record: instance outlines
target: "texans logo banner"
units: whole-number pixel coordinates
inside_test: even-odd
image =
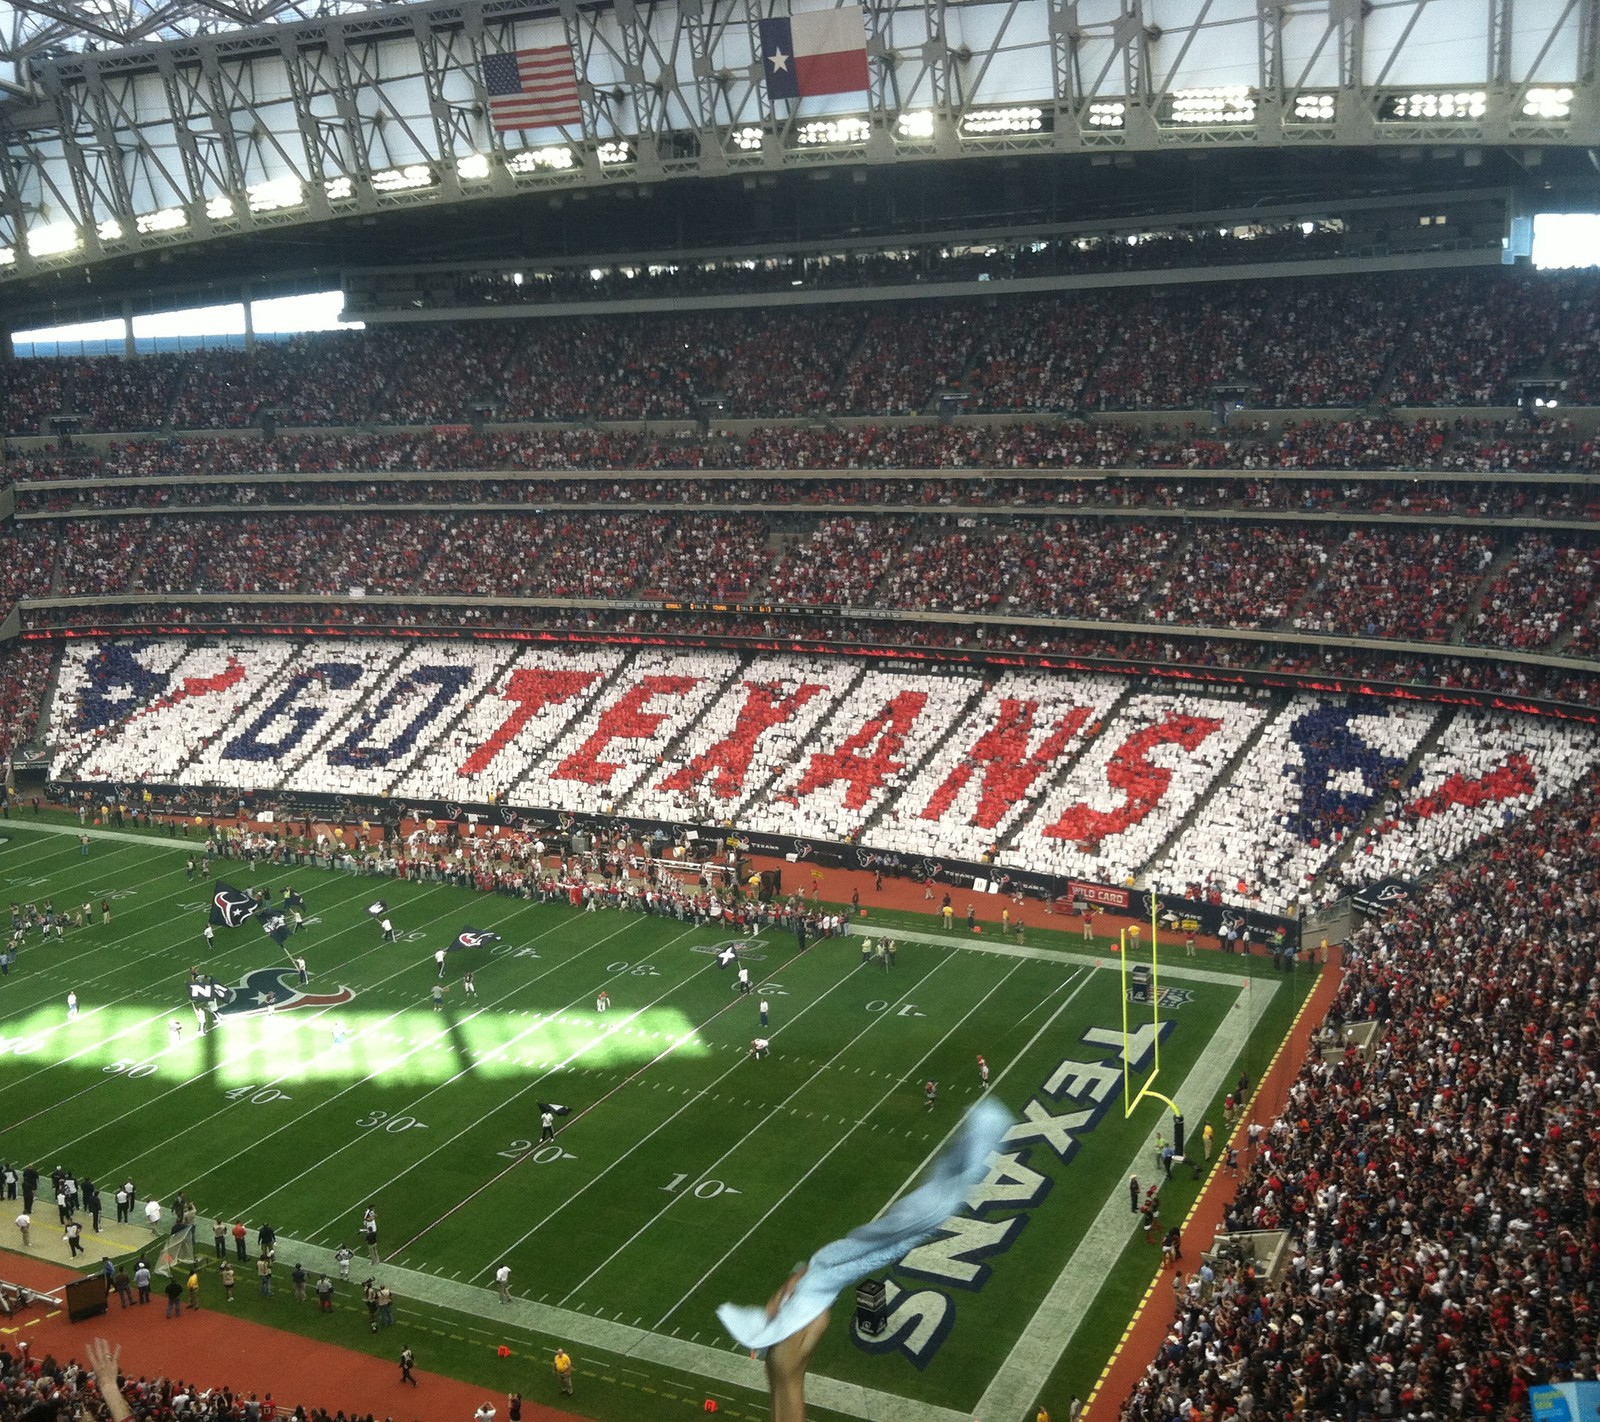
[[[292,926],[286,914],[281,911],[274,910],[262,917],[261,925],[265,933],[281,946],[291,934]]]
[[[452,950],[468,949],[493,946],[503,941],[501,936],[491,931],[478,930],[468,926],[463,928],[451,945]]]
[[[284,906],[290,909],[302,907],[305,899],[291,887],[287,887],[284,892]]]
[[[385,900],[379,899],[368,905],[367,912],[373,916],[380,916],[388,911],[388,906]]]
[[[232,927],[238,927],[256,913],[259,906],[256,900],[246,893],[220,880],[215,883],[210,916],[210,923]]]

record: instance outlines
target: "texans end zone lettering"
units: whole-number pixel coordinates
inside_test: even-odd
[[[864,1333],[856,1322],[850,1336],[857,1347],[875,1354],[902,1353],[919,1371],[929,1367],[956,1323],[957,1302],[950,1290],[980,1291],[991,1276],[994,1259],[1011,1249],[1025,1232],[1033,1212],[1045,1203],[1057,1182],[1055,1170],[1073,1160],[1084,1136],[1093,1131],[1121,1097],[1124,1086],[1124,1057],[1129,1071],[1145,1070],[1154,1054],[1157,1029],[1164,1038],[1175,1025],[1171,1021],[1143,1026],[1125,1036],[1121,1029],[1089,1028],[1079,1040],[1095,1054],[1063,1060],[1050,1072],[993,1155],[988,1176],[972,1191],[963,1210],[944,1221],[934,1239],[910,1251],[897,1268],[897,1273],[942,1287],[886,1280],[887,1320],[879,1333]]]

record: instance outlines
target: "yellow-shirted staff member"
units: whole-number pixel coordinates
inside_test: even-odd
[[[570,1396],[573,1392],[573,1362],[564,1348],[558,1346],[553,1359],[553,1368],[563,1394]]]

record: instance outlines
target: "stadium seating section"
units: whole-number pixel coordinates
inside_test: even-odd
[[[159,639],[74,642],[64,653],[48,723],[55,778],[535,805],[580,813],[737,825],[753,833],[812,838],[1114,882],[1149,872],[1196,895],[1283,911],[1387,873],[1411,878],[1458,855],[1481,836],[1570,786],[1594,759],[1600,739],[1591,729],[1542,720],[1314,697],[1145,692],[1119,678],[889,671],[851,660],[679,650],[520,650],[510,643]]]
[[[0,754],[45,744],[54,778],[514,804],[692,822],[1101,880],[1145,879],[1219,902],[1298,910],[1387,875],[1435,881],[1399,913],[1356,934],[1337,1002],[1283,1114],[1246,1158],[1230,1226],[1290,1231],[1289,1271],[1269,1286],[1236,1263],[1189,1281],[1167,1341],[1123,1411],[1125,1422],[1192,1416],[1522,1416],[1530,1384],[1592,1370],[1595,1344],[1593,913],[1600,896],[1595,729],[1508,708],[1527,699],[1600,709],[1600,605],[1594,597],[1600,440],[1563,410],[1503,419],[1530,378],[1576,405],[1600,403],[1600,287],[1590,278],[1485,269],[812,307],[412,324],[132,361],[72,357],[0,363],[6,479],[21,517],[0,523],[0,617],[18,605],[24,630],[87,635],[0,643]],[[588,296],[791,289],[791,269],[462,280],[439,303],[528,306]],[[945,274],[1020,276],[1244,259],[1228,239],[1189,233],[1144,244],[953,258]],[[1398,684],[1417,695],[1392,699],[1227,683],[1240,670]],[[811,285],[906,281],[910,257],[804,267]],[[1370,1055],[1342,1048],[1341,1027],[1377,1022]],[[116,635],[116,627],[170,624],[178,607],[189,635]],[[309,630],[472,633],[410,638],[299,635]],[[1454,690],[1493,693],[1507,709],[1450,705]],[[1090,662],[1070,674],[1029,665],[1042,655]],[[88,438],[44,441],[59,417]]]

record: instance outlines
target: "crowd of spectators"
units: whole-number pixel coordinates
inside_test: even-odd
[[[1010,518],[987,512],[954,513],[919,490],[925,513],[838,513],[779,507],[765,514],[690,510],[673,516],[659,504],[460,512],[434,508],[252,511],[15,521],[0,527],[0,603],[51,598],[295,594],[356,601],[376,596],[452,600],[426,617],[443,625],[482,622],[491,613],[469,599],[655,599],[982,617],[957,633],[966,639],[1008,638],[1012,618],[1115,622],[1439,643],[1454,639],[1477,645],[1587,658],[1595,646],[1591,545],[1582,534],[1525,533],[1500,556],[1489,534],[1461,528],[1357,525],[1338,537],[1329,524],[1131,517],[1106,509],[1094,516]],[[1295,666],[1295,652],[1261,646],[1244,661]],[[1046,651],[1073,639],[1028,629],[1023,642]],[[888,485],[855,486],[856,504],[875,505]],[[765,629],[770,636],[801,628],[791,620]],[[914,623],[905,622],[891,640],[908,640]],[[509,625],[528,626],[526,608]]]
[[[1195,622],[1219,628],[1263,628],[1279,624],[1320,575],[1329,555],[1317,528],[1295,528],[1258,524],[1199,524],[1180,547],[1146,602],[1149,616],[1157,622]]]
[[[1161,573],[1163,563],[1179,537],[1179,529],[1171,523],[1095,523],[1063,519],[1046,522],[1028,540],[1022,572],[1008,594],[1008,606],[1015,614],[1108,621],[1137,621],[1136,611]]]
[[[1507,402],[1511,377],[1537,370],[1556,347],[1555,340],[1573,317],[1567,306],[1570,293],[1580,289],[1570,276],[1547,282],[1536,273],[1518,272],[1490,282],[1473,273],[1437,277],[1425,284],[1426,298],[1411,313],[1411,334],[1399,353],[1390,400],[1396,405],[1487,405]]]
[[[484,410],[506,421],[679,420],[718,414],[731,417],[897,416],[923,411],[936,392],[965,396],[975,409],[1031,413],[1250,408],[1356,408],[1378,399],[1401,406],[1484,406],[1516,403],[1519,381],[1547,368],[1577,394],[1593,387],[1600,360],[1593,351],[1600,287],[1585,276],[1485,269],[1464,272],[1330,277],[955,300],[718,310],[386,325],[176,355],[27,358],[5,374],[4,433],[39,434],[51,415],[77,416],[85,431],[191,430],[258,426],[458,425]]]
[[[1252,1262],[1219,1262],[1180,1305],[1171,1331],[1122,1410],[1123,1422],[1165,1422],[1172,1417],[1526,1417],[1532,1385],[1595,1377],[1597,1293],[1595,1137],[1600,1128],[1594,1084],[1596,907],[1600,902],[1595,776],[1591,771],[1574,791],[1491,836],[1471,859],[1445,871],[1421,896],[1354,934],[1336,999],[1291,1089],[1287,1106],[1243,1152],[1243,1173],[1227,1212],[1229,1228],[1287,1230],[1289,1263],[1280,1277],[1265,1277]],[[1363,1022],[1376,1027],[1371,1047],[1342,1046],[1341,1028]]]
[[[50,645],[12,640],[0,645],[0,759],[8,760],[23,746],[35,738],[38,730],[44,694],[49,684],[54,658]]]
[[[1596,570],[1594,552],[1589,546],[1557,546],[1549,534],[1525,533],[1518,539],[1509,561],[1490,582],[1474,615],[1469,618],[1463,640],[1510,649],[1542,649],[1551,646],[1569,627],[1582,620],[1593,595]]]
[[[1299,609],[1291,614],[1289,624],[1299,630],[1443,642],[1462,616],[1494,554],[1493,541],[1482,535],[1446,529],[1401,533],[1362,527],[1349,532],[1329,560],[1326,571]]]
[[[1256,286],[1138,295],[1115,293],[1117,330],[1112,344],[1103,351],[1090,376],[1082,403],[1093,410],[1119,410],[1208,408],[1216,402],[1218,385],[1238,385],[1248,376],[1247,346],[1267,304]],[[1268,403],[1277,403],[1267,391]]]
[[[1544,490],[1510,481],[1448,485],[1450,474],[1587,474],[1600,472],[1600,442],[1566,422],[1362,421],[1255,421],[1218,428],[1052,420],[1001,424],[970,422],[822,427],[794,425],[664,435],[573,427],[373,434],[279,433],[275,438],[186,436],[95,445],[81,439],[56,450],[12,445],[3,472],[25,498],[61,500],[139,497],[156,504],[196,496],[168,478],[229,476],[245,494],[208,484],[208,499],[270,501],[260,476],[369,473],[498,472],[760,471],[766,476],[736,487],[771,490],[760,498],[784,501],[791,478],[812,470],[958,471],[956,487],[971,489],[1011,471],[1165,470],[1216,473],[1220,482],[1240,472],[1419,471],[1442,476],[1416,498],[1449,486],[1452,503],[1439,512],[1521,511],[1520,503],[1555,496],[1576,500],[1572,488]],[[1364,496],[1298,480],[1261,479],[1244,484],[1264,506],[1346,509]],[[594,480],[503,482],[499,498],[582,499]],[[1008,484],[1007,501],[1022,503],[1084,499],[1082,482],[1033,480]],[[88,487],[52,492],[39,486],[66,480],[94,483],[125,479],[147,490],[134,496]],[[694,477],[662,483],[655,497],[679,498]],[[587,497],[642,497],[639,481],[618,481],[614,494]],[[450,488],[397,481],[385,486],[404,499],[406,487]],[[1586,501],[1566,516],[1594,517],[1596,509]],[[1150,485],[1141,480],[1128,486],[1132,499]]]
[[[767,581],[769,600],[780,604],[861,606],[871,601],[873,592],[899,548],[903,547],[910,530],[910,521],[898,518],[842,517],[823,518],[806,537],[793,539]]]

